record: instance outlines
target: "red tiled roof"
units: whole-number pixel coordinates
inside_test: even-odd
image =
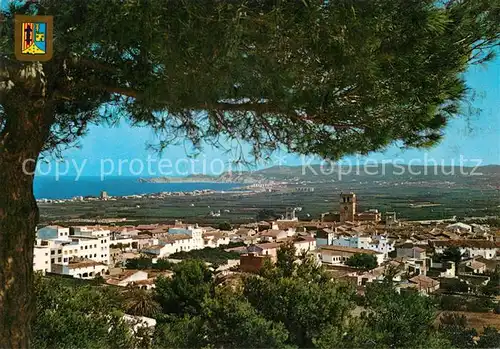
[[[106,264],[92,260],[85,260],[76,262],[71,262],[68,264],[68,268],[73,269],[89,267],[94,266],[98,266],[98,265],[102,266],[106,266]]]
[[[431,287],[435,286],[439,284],[439,282],[429,277],[422,275],[418,275],[410,279],[409,280],[409,281],[418,285],[421,287]]]
[[[263,249],[275,249],[281,246],[281,243],[277,242],[269,242],[271,243],[256,244],[255,246],[260,248]]]
[[[457,247],[480,248],[489,248],[491,249],[496,248],[500,248],[500,242],[495,242],[487,240],[477,240],[471,239],[467,240],[434,240],[430,242],[435,246],[440,247]]]

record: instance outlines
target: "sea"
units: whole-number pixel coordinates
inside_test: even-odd
[[[227,191],[242,186],[241,184],[233,183],[148,183],[140,182],[138,177],[106,177],[102,181],[100,177],[81,177],[77,179],[74,177],[42,177],[35,177],[34,186],[34,194],[37,199],[69,199],[79,196],[99,196],[101,191],[105,191],[111,196],[123,196],[130,195],[149,194],[161,192],[187,192],[197,190],[209,189],[219,191]]]

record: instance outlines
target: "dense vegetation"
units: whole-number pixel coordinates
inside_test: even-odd
[[[173,264],[165,258],[158,258],[155,264],[150,257],[142,256],[138,258],[129,259],[126,261],[125,266],[128,269],[141,270],[141,269],[164,270],[170,270]]]
[[[375,268],[378,264],[376,257],[374,255],[362,253],[356,253],[347,260],[345,264],[352,267],[361,269],[366,270],[370,270]]]
[[[37,315],[35,325],[35,344],[37,348],[131,348],[135,346],[152,348],[339,348],[491,348],[497,345],[500,332],[493,328],[486,328],[477,341],[478,331],[468,327],[466,319],[445,313],[436,326],[437,309],[435,302],[430,298],[411,291],[399,293],[389,280],[368,285],[364,296],[360,298],[349,284],[331,281],[323,269],[307,256],[295,257],[293,247],[287,244],[280,251],[276,265],[267,264],[259,275],[224,277],[216,276],[201,261],[187,260],[173,266],[173,278],[159,278],[154,291],[119,289],[106,286],[70,286],[53,279],[40,279],[37,283]],[[154,317],[158,323],[154,333],[132,336],[120,317],[124,312]]]
[[[228,260],[240,259],[240,254],[235,252],[229,252],[225,251],[226,246],[221,247],[215,247],[217,248],[206,247],[202,249],[187,251],[182,251],[171,254],[168,258],[177,259],[195,259],[203,261],[211,264],[214,266],[218,266],[227,263]]]

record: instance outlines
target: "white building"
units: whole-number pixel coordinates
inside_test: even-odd
[[[365,249],[369,249],[371,241],[371,237],[369,236],[357,236],[343,235],[339,235],[332,241],[332,245],[353,248]]]
[[[104,275],[108,273],[108,266],[103,263],[86,259],[88,260],[73,260],[67,264],[57,264],[52,265],[52,272],[64,275],[73,276],[74,278],[89,279]]]
[[[317,230],[316,237],[316,244],[319,248],[319,246],[329,245],[333,245],[334,240],[336,239],[336,235],[335,230],[327,228],[325,228],[318,231]]]
[[[300,237],[296,240],[293,243],[296,249],[296,254],[298,255],[302,255],[300,254],[305,253],[316,250],[317,243],[315,238],[310,236],[304,236]]]
[[[468,233],[472,232],[472,226],[469,225],[464,223],[458,222],[456,223],[451,224],[447,226],[446,225],[446,230],[449,231],[460,233]]]
[[[388,257],[388,253],[395,250],[394,243],[390,241],[384,235],[365,236],[355,235],[357,236],[341,235],[331,240],[331,245],[347,247],[352,248],[365,249],[372,250],[383,254],[385,259],[389,258]]]
[[[49,246],[35,246],[34,249],[33,265],[34,271],[40,271],[43,275],[47,272],[51,272],[50,255],[50,251],[51,251]]]
[[[380,235],[374,235],[376,236],[372,236],[369,249],[379,252],[383,254],[385,259],[387,259],[389,253],[395,250],[395,245],[394,241],[390,241],[386,236]]]
[[[149,246],[145,246],[142,250],[142,252],[153,256],[157,258],[162,258],[177,252],[194,250],[199,249],[203,249],[205,245],[202,235],[203,233],[203,229],[195,227],[196,228],[190,227],[186,229],[182,228],[170,228],[168,234],[165,234],[160,238],[154,240],[155,245]]]
[[[230,238],[228,234],[221,232],[208,232],[203,234],[204,246],[205,247],[211,247],[213,248],[225,245],[228,245],[230,242]]]
[[[366,249],[362,249],[340,246],[329,245],[331,246],[324,246],[320,248],[320,257],[322,262],[326,264],[340,265],[344,265],[347,260],[352,256],[356,254],[367,254],[375,256],[377,261],[378,265],[382,264],[384,260],[384,255],[378,252]]]
[[[50,271],[70,275],[60,267],[54,268],[55,264],[59,265],[68,266],[72,261],[83,260],[90,260],[105,264],[110,264],[110,254],[109,250],[110,238],[110,231],[99,227],[74,227],[71,229],[58,226],[49,226],[37,230],[37,238],[35,242],[36,247],[50,248]]]
[[[191,240],[188,244],[190,245],[190,249],[201,249],[204,247],[203,234],[205,232],[205,228],[201,228],[196,225],[197,226],[189,226],[185,228],[170,228],[168,231],[169,235],[180,234],[185,234],[191,236],[192,242]]]
[[[458,248],[461,254],[465,257],[473,258],[474,257],[480,256],[486,259],[493,259],[495,258],[500,247],[500,242],[496,242],[488,240],[462,240],[434,240],[430,242],[434,247],[436,253],[440,254],[444,252],[447,248],[454,247]]]

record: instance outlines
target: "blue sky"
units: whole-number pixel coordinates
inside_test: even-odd
[[[432,149],[422,150],[403,150],[396,146],[392,146],[385,151],[371,154],[369,158],[379,162],[395,160],[407,163],[413,159],[413,165],[419,165],[429,158],[447,164],[459,163],[461,156],[463,160],[476,159],[475,163],[469,162],[470,166],[475,166],[480,160],[482,165],[500,164],[500,57],[484,66],[473,66],[466,74],[467,85],[475,91],[473,101],[464,104],[464,116],[460,116],[451,121],[447,127],[443,141]],[[159,159],[158,155],[147,149],[146,144],[154,141],[154,133],[148,128],[132,128],[123,122],[119,127],[92,126],[87,134],[81,141],[81,148],[68,150],[63,153],[68,165],[61,163],[59,170],[70,175],[80,174],[90,176],[99,175],[103,169],[115,175],[148,175],[146,162],[148,158]],[[160,158],[171,164],[171,170],[156,171],[158,163],[151,159],[152,175],[162,174],[167,175],[185,175],[189,173],[212,172],[217,174],[228,167],[232,157],[219,150],[207,146],[202,156],[196,162],[186,163],[186,154],[184,146],[170,146]],[[299,156],[282,152],[272,157],[270,162],[258,165],[258,167],[266,167],[272,165],[299,165],[303,162]],[[55,165],[52,161],[50,168],[44,165],[39,169],[54,175]],[[364,158],[349,157],[342,160],[354,162],[358,159],[363,163]],[[143,162],[144,170],[140,173],[141,167],[139,161]],[[137,159],[132,165],[125,162]],[[121,167],[117,165],[121,158],[123,162]],[[203,163],[208,164],[207,169],[203,170]]]

